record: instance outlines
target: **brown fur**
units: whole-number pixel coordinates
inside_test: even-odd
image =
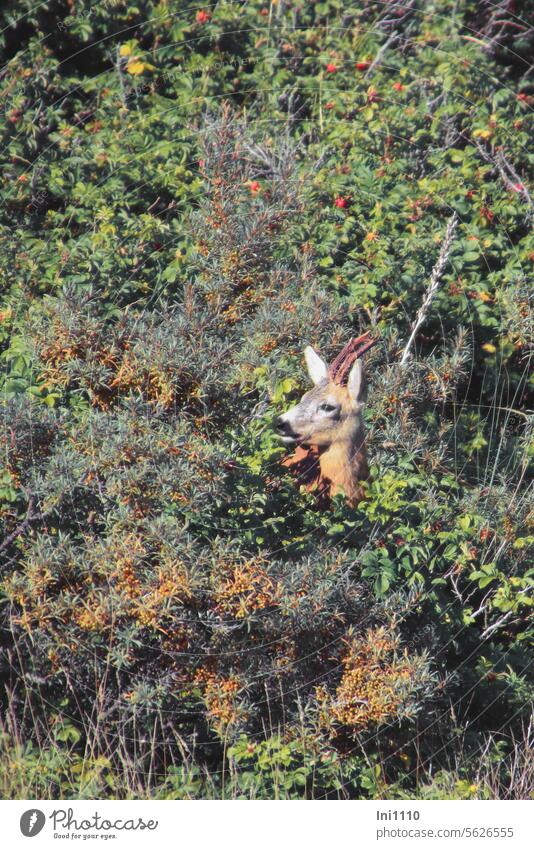
[[[320,433],[315,434],[313,443],[298,446],[292,455],[283,461],[283,465],[290,469],[300,483],[316,495],[320,506],[327,506],[334,495],[344,493],[349,503],[355,505],[363,498],[364,492],[361,482],[368,479],[369,473],[366,451],[364,427],[359,413],[346,388],[330,382],[325,388],[325,395],[329,393],[336,396],[342,407],[343,415],[334,435],[328,434],[329,444],[323,444],[323,440],[327,436]]]
[[[304,394],[296,405],[277,418],[275,426],[281,438],[287,443],[296,445],[294,453],[282,462],[307,489],[314,492],[321,506],[327,505],[333,496],[342,493],[353,506],[363,499],[365,489],[362,484],[369,476],[365,444],[363,409],[366,397],[366,383],[363,368],[362,355],[376,343],[368,332],[348,342],[330,366],[309,346],[304,351],[306,363],[314,388]]]

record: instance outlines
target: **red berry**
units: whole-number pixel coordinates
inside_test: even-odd
[[[348,205],[348,199],[345,197],[339,196],[335,198],[334,202],[336,207],[341,208],[346,208]]]
[[[363,71],[367,70],[370,66],[370,63],[366,61],[359,61],[361,62],[357,62],[355,66],[358,71]]]
[[[257,181],[252,181],[249,185],[249,187],[250,191],[254,193],[258,192],[261,188],[261,184]]]
[[[398,91],[402,91],[405,88],[403,84],[399,82],[395,82],[394,84],[393,82],[393,88]]]
[[[205,24],[209,21],[211,17],[210,13],[209,13],[204,10],[199,10],[196,15],[196,19],[197,23],[201,24]]]
[[[337,72],[338,69],[336,65],[332,63],[328,63],[326,67],[326,71],[329,73],[333,73]]]

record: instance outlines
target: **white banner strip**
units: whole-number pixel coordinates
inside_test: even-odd
[[[210,849],[221,844],[254,849],[284,849],[288,847],[315,849],[337,846],[346,849],[366,849],[370,847],[448,847],[505,847],[524,849],[534,847],[534,801],[430,801],[418,802],[330,801],[289,802],[251,801],[83,801],[64,802],[1,801],[0,806],[2,828],[1,845],[7,849],[23,846],[38,849],[76,844],[81,845],[152,848],[185,847],[189,849]]]

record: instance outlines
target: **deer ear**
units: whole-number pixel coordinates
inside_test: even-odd
[[[324,361],[314,350],[311,346],[307,346],[304,353],[309,376],[314,384],[318,384],[327,379],[328,368],[326,363]]]
[[[355,401],[361,403],[365,400],[366,391],[365,380],[363,370],[363,365],[361,359],[357,359],[354,364],[349,374],[347,386],[351,398]]]

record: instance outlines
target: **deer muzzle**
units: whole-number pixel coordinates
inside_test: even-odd
[[[284,443],[292,443],[298,440],[298,434],[294,432],[290,421],[286,419],[284,415],[274,418],[273,427],[276,433]]]

